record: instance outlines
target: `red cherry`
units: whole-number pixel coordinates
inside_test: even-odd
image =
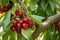
[[[7,12],[9,8],[7,6],[3,8],[5,13],[6,12]]]
[[[23,17],[23,12],[18,10],[17,11],[16,9],[15,14],[21,17]]]
[[[33,24],[33,22],[30,18],[29,22]]]
[[[12,6],[12,4],[8,4],[5,8],[4,6],[4,10],[5,12],[9,10]]]
[[[23,23],[22,26],[22,28],[27,29],[28,28],[28,24],[27,23]]]
[[[16,10],[15,13],[17,15],[19,15],[19,10]]]
[[[21,24],[19,22],[17,25],[17,28],[21,29],[19,28],[21,28]]]
[[[8,10],[13,6],[10,4],[9,4],[6,6]]]
[[[19,11],[19,16],[22,17],[23,17],[23,12],[21,11]]]
[[[13,26],[17,26],[18,22],[18,20],[17,19],[13,19]]]
[[[12,27],[11,28],[12,31],[16,31],[16,29],[14,26]]]
[[[17,33],[20,34],[21,33],[21,29],[16,30]]]
[[[23,19],[24,21],[24,22],[28,23],[29,18],[27,17]]]
[[[21,28],[16,28],[16,31],[18,34],[21,33]]]
[[[56,22],[55,24],[55,28],[58,29],[60,29],[60,22]]]
[[[29,23],[29,27],[32,27],[33,26],[33,22],[30,18]]]
[[[59,24],[57,24],[60,29],[60,22],[57,23]]]
[[[22,24],[23,22],[23,20],[19,20],[19,23]]]
[[[4,8],[0,7],[0,13],[3,13],[3,9]]]

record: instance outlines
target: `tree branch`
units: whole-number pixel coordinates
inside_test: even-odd
[[[41,32],[44,31],[49,28],[49,25],[60,20],[60,14],[55,14],[57,15],[50,16],[46,21],[39,25],[39,27],[34,31],[32,35],[33,39],[34,40],[38,37]]]
[[[50,16],[46,21],[41,24],[39,24],[37,29],[34,31],[32,35],[33,39],[34,40],[38,37],[41,32],[44,31],[49,28],[49,25],[60,20],[60,14],[55,14],[57,15]],[[22,2],[21,0],[17,0],[17,1],[21,6],[22,7],[24,12],[27,13],[29,13],[25,6]]]

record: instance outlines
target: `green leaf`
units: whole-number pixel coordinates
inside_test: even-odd
[[[25,0],[24,4],[28,7],[30,0]]]
[[[9,0],[0,0],[1,7],[2,6],[7,6],[9,4]]]
[[[19,34],[17,36],[17,40],[26,40],[26,39],[23,35]]]
[[[54,24],[50,25],[49,29],[45,31],[44,36],[44,40],[56,40],[57,37],[56,34],[54,25],[52,25]],[[47,37],[47,35],[48,35],[48,36]]]
[[[0,21],[1,19],[5,14],[6,13],[2,13],[1,15],[0,13]]]
[[[41,6],[43,10],[44,12],[46,8],[48,4],[49,3],[45,0],[41,0]]]
[[[38,0],[31,0],[30,3],[30,7],[32,11],[34,11],[38,8],[37,1]]]
[[[22,29],[21,32],[22,30],[22,35],[28,40],[30,39],[28,38],[30,38],[32,33],[31,29],[25,29],[27,30]]]
[[[11,0],[14,4],[18,2],[15,0]]]
[[[16,32],[10,32],[10,36],[9,34],[10,38],[9,40],[16,40],[17,39],[17,35]]]
[[[56,0],[49,0],[49,3],[51,7],[51,8],[53,12],[56,6]]]
[[[4,19],[2,23],[2,25],[4,28],[9,24],[10,20],[10,12],[6,12],[8,13],[5,13],[5,15]]]
[[[44,17],[35,15],[31,15],[31,19],[38,24],[40,24],[41,23],[43,19],[46,19]]]
[[[3,35],[2,36],[2,40],[8,40],[8,37],[10,33],[9,32],[11,31],[7,30],[7,32]]]
[[[8,30],[10,30],[11,25],[12,27],[12,22],[9,22],[5,28],[4,26],[4,32]]]
[[[1,35],[2,35],[6,34],[7,30],[10,30],[10,28],[12,24],[13,23],[9,22],[6,27],[3,28],[3,31]]]
[[[46,14],[50,16],[55,14],[56,13],[52,11],[49,5],[48,5],[46,9]]]

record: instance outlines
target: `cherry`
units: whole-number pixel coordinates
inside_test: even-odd
[[[19,23],[22,24],[23,22],[23,20],[19,20]]]
[[[60,29],[60,22],[56,22],[55,24],[55,28],[58,29]]]
[[[17,15],[19,15],[19,10],[16,10],[15,13]]]
[[[4,12],[7,12],[12,6],[12,4],[10,3],[2,9],[4,9]]]
[[[29,24],[30,29],[33,25],[33,22],[30,18],[29,23]]]
[[[2,8],[5,10],[3,11],[8,11],[8,8],[6,7]]]
[[[58,22],[57,25],[60,29],[60,22]]]
[[[21,29],[17,29],[16,31],[18,34],[21,33]]]
[[[22,26],[22,28],[27,29],[28,28],[28,24],[27,23],[23,23]]]
[[[21,26],[20,29],[18,25],[16,28],[16,31],[18,34],[21,33]]]
[[[19,16],[22,17],[23,17],[23,12],[21,11],[19,11]]]
[[[20,17],[23,17],[23,12],[18,10],[16,10],[15,13],[17,15]]]
[[[12,6],[13,5],[9,3],[6,7],[8,8],[8,11]]]
[[[16,29],[13,25],[11,28],[12,31],[16,31]]]
[[[0,13],[3,13],[3,9],[0,5]]]
[[[17,26],[18,22],[18,20],[17,19],[13,19],[13,26]]]
[[[21,28],[21,24],[19,22],[17,25],[17,28],[21,29],[19,28]]]
[[[24,20],[24,22],[28,23],[29,18],[27,17],[26,17],[22,20]]]

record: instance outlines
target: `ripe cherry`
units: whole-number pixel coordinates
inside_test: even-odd
[[[16,10],[15,13],[17,15],[19,15],[19,10]]]
[[[24,21],[24,22],[28,23],[29,18],[27,17],[23,19]]]
[[[17,33],[20,34],[21,33],[21,29],[16,30]]]
[[[3,11],[8,11],[8,8],[6,7],[2,8],[5,10]]]
[[[16,28],[20,28],[19,29],[21,28],[21,24],[19,23],[18,23]]]
[[[29,27],[31,28],[33,26],[33,22],[30,18],[29,20]]]
[[[0,13],[3,13],[3,9],[0,5]]]
[[[17,19],[13,19],[13,26],[17,26],[18,22],[18,20]]]
[[[22,28],[27,29],[28,28],[28,24],[27,23],[23,23],[22,26]]]
[[[19,23],[22,24],[23,22],[23,20],[19,20]]]
[[[58,29],[60,29],[60,22],[56,22],[55,24],[55,28]]]
[[[12,6],[12,4],[9,4],[6,6],[7,8],[8,11]]]
[[[16,10],[15,13],[17,15],[20,17],[23,17],[23,12],[18,10]]]
[[[19,16],[22,17],[23,17],[23,12],[21,11],[19,11]]]
[[[16,29],[13,25],[11,28],[12,31],[16,31]]]

